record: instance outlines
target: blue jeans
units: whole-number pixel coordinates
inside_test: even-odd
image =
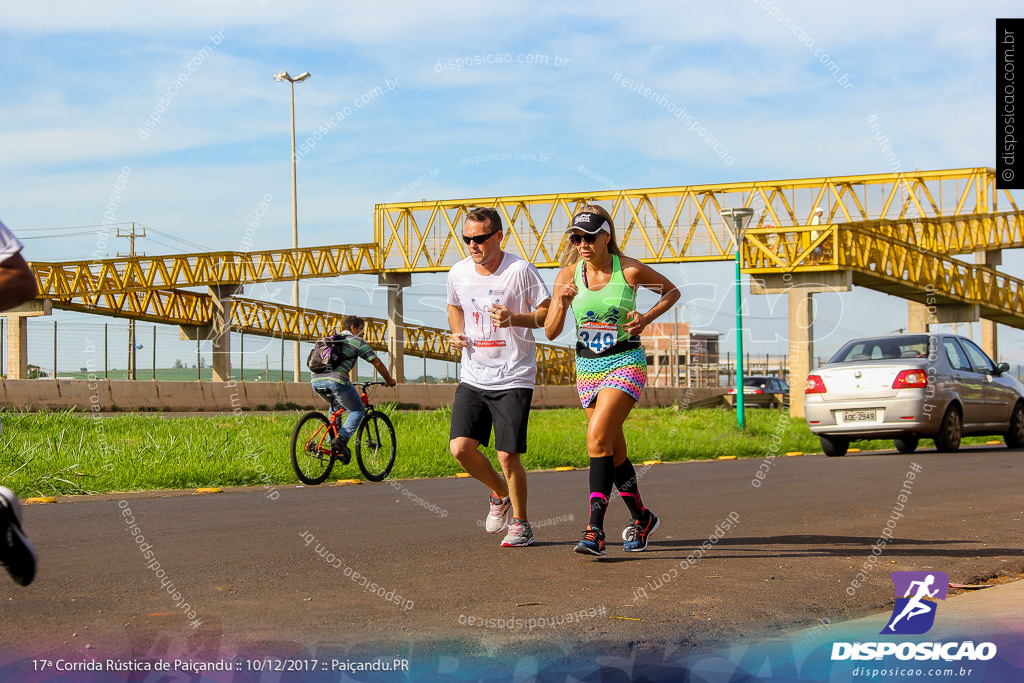
[[[335,425],[340,436],[347,442],[355,432],[365,412],[365,407],[362,402],[359,392],[352,384],[342,384],[329,380],[313,380],[312,385],[313,390],[331,404],[332,412],[344,407],[347,411],[343,425]]]

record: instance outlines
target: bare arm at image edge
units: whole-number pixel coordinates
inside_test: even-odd
[[[19,252],[0,263],[0,311],[4,311],[19,305],[36,297],[38,290],[34,274]]]

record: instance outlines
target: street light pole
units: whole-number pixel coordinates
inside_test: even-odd
[[[722,209],[722,214],[729,226],[733,230],[736,247],[735,281],[736,293],[736,327],[737,331],[736,344],[737,351],[736,358],[736,404],[738,429],[745,429],[745,410],[743,375],[743,335],[741,278],[743,229],[744,223],[752,217],[754,212],[751,208]]]
[[[128,332],[129,330],[129,344],[128,367],[126,379],[133,380],[137,380],[136,329],[134,319],[129,319]],[[131,224],[131,232],[122,233],[121,228],[117,228],[116,236],[128,238],[130,242],[130,248],[128,256],[132,261],[136,257],[135,246],[135,239],[139,237],[146,238],[145,226],[142,226],[142,233],[136,233],[136,225],[134,221]],[[124,256],[118,253],[118,257]]]
[[[274,75],[276,81],[289,83],[291,94],[291,158],[292,192],[292,249],[298,249],[297,200],[297,171],[294,92],[294,83],[306,80],[312,75],[307,71],[295,77],[291,77],[286,70]],[[301,382],[300,349],[300,341],[295,339],[293,349],[293,382]],[[297,278],[293,283],[293,303],[297,309],[299,305],[299,284]]]

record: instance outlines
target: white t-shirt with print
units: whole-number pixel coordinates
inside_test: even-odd
[[[499,269],[491,275],[480,275],[469,256],[453,266],[447,275],[447,304],[462,308],[465,320],[464,334],[469,338],[469,346],[462,350],[462,370],[461,381],[481,389],[494,390],[534,387],[537,372],[536,345],[532,329],[521,327],[498,328],[491,323],[490,312],[495,305],[504,305],[514,314],[530,313],[551,296],[536,267],[531,263],[506,251]]]
[[[14,236],[4,224],[0,220],[0,263],[10,258],[22,250],[22,245],[18,239]]]
[[[0,264],[21,251],[22,245],[18,239],[10,232],[4,224],[0,220]],[[0,434],[2,434],[2,422],[0,422]]]

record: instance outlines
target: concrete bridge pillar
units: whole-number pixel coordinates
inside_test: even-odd
[[[998,364],[998,353],[997,322],[986,319],[981,319],[981,326],[982,337],[981,342],[981,348]],[[983,265],[994,269],[1002,264],[1001,250],[980,250],[975,252],[975,263],[979,265]]]
[[[908,300],[908,324],[907,329],[909,333],[916,334],[928,333],[929,329],[929,321],[930,313],[927,305],[912,300]]]
[[[387,288],[388,298],[387,346],[390,358],[389,363],[389,371],[398,383],[404,383],[405,379],[404,360],[404,326],[403,303],[403,289],[411,285],[411,273],[385,273],[378,276],[379,284]]]
[[[28,379],[28,352],[27,319],[31,317],[52,314],[52,301],[48,299],[35,299],[24,303],[5,312],[6,324],[6,366],[8,379]]]
[[[208,292],[212,298],[213,308],[210,322],[206,325],[198,326],[179,326],[181,339],[208,340],[212,342],[212,358],[213,382],[228,382],[231,378],[230,340],[232,308],[230,299],[242,290],[242,285],[224,285],[208,286]]]
[[[813,322],[814,318],[813,301],[813,290],[809,288],[792,288],[788,294],[789,322],[789,358],[790,412],[792,417],[805,417],[805,400],[804,387],[813,362],[814,348]]]

